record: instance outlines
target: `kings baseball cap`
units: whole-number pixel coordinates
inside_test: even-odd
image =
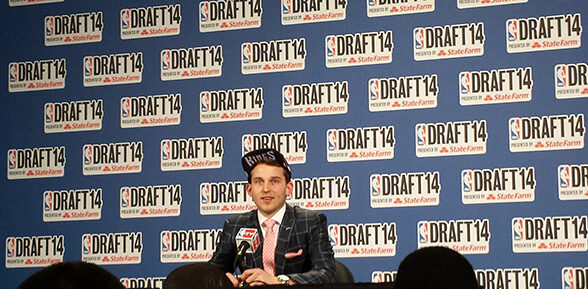
[[[243,168],[249,179],[251,176],[251,172],[259,162],[266,160],[272,160],[276,162],[280,166],[284,168],[291,179],[291,171],[290,167],[288,163],[282,154],[278,151],[269,147],[268,149],[260,149],[252,151],[244,155],[241,160]]]

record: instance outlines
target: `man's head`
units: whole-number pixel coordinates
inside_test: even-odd
[[[121,283],[117,277],[105,269],[95,264],[81,261],[72,261],[53,264],[38,271],[29,277],[19,285],[18,289],[35,289],[39,288],[56,289],[76,289],[80,288],[95,289],[122,289],[126,288]]]
[[[183,265],[170,272],[163,283],[163,289],[198,289],[221,288],[234,288],[231,282],[222,270],[208,263],[195,263],[193,264]]]
[[[273,149],[264,149],[251,152],[245,155],[242,159],[242,165],[248,176],[248,183],[246,189],[248,194],[253,200],[256,205],[259,212],[266,217],[271,217],[286,204],[286,196],[291,194],[293,186],[291,179],[291,172],[286,160],[279,152]]]

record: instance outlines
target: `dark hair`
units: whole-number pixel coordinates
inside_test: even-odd
[[[183,265],[170,272],[163,284],[163,289],[197,289],[220,288],[234,288],[232,283],[222,270],[215,266],[207,263],[195,263],[193,264]]]
[[[117,277],[105,269],[95,264],[81,261],[73,261],[69,262],[57,263],[44,268],[30,276],[23,282],[19,285],[18,289],[78,289],[82,288],[87,289],[123,289],[125,288]]]
[[[398,268],[397,275],[394,285],[394,289],[403,289],[407,288],[414,289],[452,289],[456,288],[465,289],[479,289],[479,287],[475,273],[472,266],[464,256],[457,252],[451,249],[443,247],[426,247],[417,250],[406,256],[401,262]]]
[[[286,183],[290,182],[291,178],[291,176],[288,170],[285,169],[282,164],[281,164],[277,161],[273,159],[265,159],[256,163],[254,167],[253,167],[251,171],[258,165],[260,164],[264,164],[276,167],[282,168],[283,170],[283,174],[285,178]],[[251,174],[249,173],[248,172],[247,177],[248,183],[251,183]]]

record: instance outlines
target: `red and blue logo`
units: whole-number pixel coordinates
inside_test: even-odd
[[[126,118],[130,116],[130,98],[126,97],[123,97],[121,100],[121,116],[124,118]]]
[[[285,14],[290,14],[292,10],[292,5],[291,0],[286,0],[282,6],[282,13]]]
[[[92,250],[92,240],[91,235],[87,234],[86,234],[82,236],[82,250],[84,255],[90,254]]]
[[[327,41],[326,39],[327,45],[327,55],[330,56],[335,56],[337,52],[336,51],[336,37],[332,36],[327,36]]]
[[[472,174],[473,174],[471,170],[467,170],[467,171],[462,172],[462,190],[465,192],[471,192],[473,187],[473,179]]]
[[[424,36],[424,28],[420,28],[415,30],[414,34],[415,48],[418,49],[422,49],[424,46],[425,37]]]
[[[201,184],[200,188],[201,198],[201,204],[209,204],[210,202],[210,185],[208,184]]]
[[[369,81],[369,96],[371,100],[376,100],[380,99],[380,82],[378,79],[374,79]]]
[[[510,122],[510,136],[511,140],[519,140],[521,137],[521,131],[520,120],[518,119],[511,119]]]
[[[371,175],[371,195],[375,197],[379,196],[382,194],[381,189],[381,176],[377,175],[373,175],[372,177]]]
[[[93,67],[92,58],[90,57],[85,57],[84,60],[84,72],[85,76],[91,76],[93,73]]]
[[[252,61],[251,48],[251,44],[246,44],[246,43],[242,45],[242,59],[243,63],[250,63],[251,59]]]
[[[337,246],[339,243],[339,226],[337,225],[330,225],[329,228],[329,239],[332,247],[333,246]]]
[[[418,124],[417,127],[417,144],[420,145],[425,145],[427,142],[427,133],[426,128],[427,126],[423,124]]]
[[[46,36],[50,36],[54,35],[55,27],[55,23],[53,15],[45,18],[45,32]]]
[[[559,169],[559,184],[560,188],[568,188],[570,185],[570,170],[569,166],[561,166]]]
[[[418,225],[418,242],[421,243],[428,243],[429,241],[429,234],[428,223],[424,222],[419,222]]]
[[[524,227],[523,220],[519,218],[520,219],[514,219],[513,222],[512,227],[514,240],[515,240],[519,241],[524,239]]]
[[[518,20],[508,20],[507,23],[507,36],[509,41],[514,41],[518,40],[519,36],[518,35]]]
[[[52,199],[53,193],[51,192],[45,192],[44,195],[44,211],[51,211],[53,208],[52,203]]]
[[[171,141],[169,140],[164,140],[161,145],[162,159],[163,160],[169,160],[171,157]]]
[[[284,86],[283,91],[283,98],[284,106],[291,106],[293,103],[293,91],[292,86]]]
[[[122,187],[120,193],[121,207],[126,208],[130,206],[130,189],[127,187]]]
[[[461,72],[459,77],[460,83],[460,89],[461,93],[470,93],[471,91],[471,73],[467,72]]]
[[[252,137],[246,135],[242,137],[242,154],[244,155],[252,151],[253,151],[253,146]]]
[[[125,9],[121,10],[121,28],[124,29],[128,29],[130,26],[130,10],[128,9]]]
[[[8,163],[9,169],[13,169],[16,168],[17,157],[16,154],[16,150],[9,150],[8,153]]]
[[[15,251],[16,248],[15,243],[15,238],[7,238],[6,241],[6,256],[9,257],[14,257],[16,252]]]
[[[201,2],[203,3],[200,3],[200,20],[203,22],[205,22],[209,20],[209,3],[205,2]]]
[[[556,83],[558,87],[563,87],[567,86],[568,82],[568,75],[567,70],[565,65],[557,65],[556,68]]]
[[[575,272],[573,268],[563,268],[562,271],[562,288],[565,289],[576,289],[577,285],[575,281]]]
[[[162,252],[167,252],[171,250],[171,243],[170,232],[162,232],[161,235],[161,248]]]
[[[54,119],[54,105],[50,103],[49,103],[45,105],[45,122],[48,123],[52,123]]]
[[[210,111],[210,96],[209,92],[201,92],[200,96],[201,108],[201,112],[206,112]]]
[[[161,56],[161,68],[162,70],[166,70],[170,69],[171,65],[171,55],[170,57],[171,52],[166,50],[167,51],[162,51]]]
[[[89,165],[93,163],[92,152],[92,146],[90,145],[84,145],[83,150],[83,160],[85,165]]]
[[[376,5],[376,1],[374,0],[369,0],[368,3],[369,6],[375,6]]]
[[[337,133],[335,130],[331,129],[327,131],[327,138],[328,146],[328,150],[336,150],[338,147],[338,138]]]
[[[10,63],[9,66],[9,78],[10,82],[14,82],[17,81],[18,77],[18,67],[17,63]]]

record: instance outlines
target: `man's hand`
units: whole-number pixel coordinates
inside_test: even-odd
[[[264,285],[281,284],[277,278],[277,277],[259,268],[255,268],[253,269],[249,269],[245,270],[239,278],[240,281],[243,281],[251,286],[259,286]]]
[[[228,278],[232,283],[234,287],[240,287],[239,285],[240,281],[232,274],[228,272],[225,273]]]

